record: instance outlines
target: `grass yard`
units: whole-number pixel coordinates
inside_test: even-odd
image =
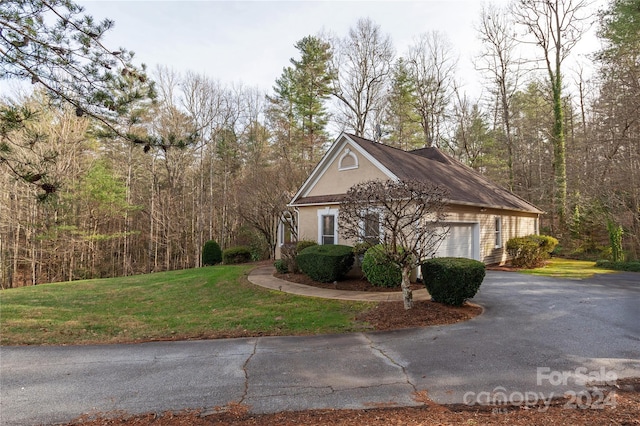
[[[246,276],[253,266],[216,266],[119,278],[88,280],[49,284],[0,291],[0,345],[113,343],[172,339],[235,337],[266,334],[275,335],[310,334],[357,331],[365,327],[354,320],[356,315],[371,308],[371,304],[298,297],[257,287],[249,283]]]
[[[551,258],[544,267],[528,270],[521,270],[520,272],[528,274],[558,278],[579,279],[589,278],[595,274],[613,273],[617,271],[607,269],[595,268],[595,262],[589,261],[577,260],[558,258]]]

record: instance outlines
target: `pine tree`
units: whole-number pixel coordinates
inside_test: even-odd
[[[415,86],[406,62],[403,58],[399,58],[395,64],[392,73],[392,81],[388,97],[388,101],[383,120],[383,127],[382,131],[386,134],[381,136],[382,140],[389,145],[406,150],[417,148],[422,145],[422,131],[420,125],[420,118],[416,111],[414,106],[417,102],[415,92]]]
[[[317,37],[307,36],[294,45],[302,54],[299,60],[291,58],[291,66],[284,68],[273,89],[275,95],[268,97],[270,105],[268,113],[276,135],[276,144],[281,147],[280,151],[288,161],[307,166],[314,166],[323,153],[323,146],[328,142],[325,130],[328,120],[328,113],[324,102],[329,98],[331,83],[333,79],[329,65],[331,57],[330,45]]]

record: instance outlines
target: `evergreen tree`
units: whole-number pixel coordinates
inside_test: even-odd
[[[78,116],[89,115],[118,133],[114,124],[121,115],[126,113],[130,104],[147,95],[144,90],[137,89],[114,94],[115,90],[127,87],[127,79],[132,77],[143,83],[148,81],[143,69],[139,69],[132,64],[133,53],[122,49],[110,50],[102,42],[103,37],[113,26],[114,22],[107,19],[97,23],[90,15],[84,14],[84,9],[70,0],[3,0],[0,9],[0,79],[22,79],[41,85],[52,99],[69,103],[74,106]]]
[[[317,37],[307,36],[294,45],[302,55],[300,60],[290,59],[293,66],[293,92],[296,112],[301,122],[301,128],[306,147],[306,157],[310,162],[315,163],[323,152],[322,146],[327,142],[327,136],[325,130],[328,120],[328,114],[324,103],[330,94],[333,78],[329,66],[331,58],[330,45]]]
[[[290,58],[292,66],[286,67],[273,88],[275,94],[267,98],[270,104],[267,112],[274,127],[274,133],[279,150],[286,160],[308,167],[315,165],[323,153],[323,146],[328,142],[325,130],[329,117],[324,103],[328,99],[333,78],[330,70],[331,50],[329,44],[314,36],[307,36],[294,45],[301,53],[300,59]]]
[[[393,69],[391,86],[389,91],[388,100],[383,119],[383,130],[386,135],[381,135],[383,140],[390,145],[404,150],[408,150],[420,147],[422,144],[422,131],[420,125],[420,118],[414,107],[417,102],[415,92],[415,86],[406,62],[403,58],[399,58],[396,62]]]

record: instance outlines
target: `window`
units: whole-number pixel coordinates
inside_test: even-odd
[[[334,236],[335,230],[335,216],[331,215],[322,215],[322,231],[321,242],[323,245],[328,244],[335,244],[335,240]]]
[[[293,239],[292,224],[289,222],[282,222],[281,225],[281,244],[288,244],[293,242],[295,240]]]
[[[354,152],[347,148],[346,148],[343,153],[339,160],[338,167],[340,171],[355,169],[357,169],[359,165],[358,163],[358,159]]]
[[[293,243],[293,242],[297,241],[296,222],[291,212],[285,211],[282,216],[280,220],[279,227],[279,239],[280,245]]]
[[[373,245],[380,243],[380,217],[378,213],[369,213],[364,216],[363,225],[363,241]]]
[[[495,244],[495,248],[501,248],[502,246],[502,222],[501,217],[495,217]]]
[[[336,209],[325,208],[318,210],[318,243],[323,245],[334,244],[338,244],[337,220],[338,210]]]

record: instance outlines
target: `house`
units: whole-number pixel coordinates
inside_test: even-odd
[[[449,192],[446,223],[449,227],[450,232],[437,251],[436,257],[449,256],[472,258],[488,264],[504,263],[507,259],[505,246],[508,239],[538,233],[540,210],[528,202],[490,181],[475,171],[435,148],[424,148],[411,151],[405,151],[343,132],[330,148],[292,199],[289,205],[297,214],[296,226],[298,239],[312,239],[321,244],[353,244],[355,241],[341,241],[338,226],[339,204],[350,187],[358,183],[374,179],[387,180],[405,180],[414,179],[427,181],[446,187]],[[374,219],[371,224],[365,224],[365,233],[376,234],[374,229],[377,224]],[[287,233],[283,231],[280,235],[280,243],[284,242]]]

